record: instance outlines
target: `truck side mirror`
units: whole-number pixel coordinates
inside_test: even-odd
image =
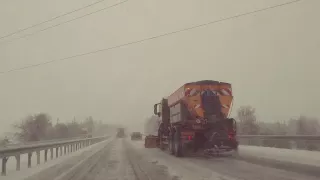
[[[157,108],[159,104],[154,104],[154,114],[160,117],[160,112],[157,111]]]

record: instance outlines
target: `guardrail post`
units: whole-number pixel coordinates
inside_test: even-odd
[[[64,153],[66,156],[66,152],[67,148],[66,150],[67,146],[65,144],[64,146]]]
[[[16,160],[16,170],[19,171],[20,169],[20,154],[15,156]]]
[[[290,145],[290,149],[297,149],[297,143],[295,141],[291,140],[289,141]]]
[[[28,168],[31,168],[31,162],[32,152],[30,153],[28,153]]]
[[[62,151],[63,147],[61,145],[60,147],[60,155],[61,157],[63,153],[63,149]]]
[[[58,158],[58,150],[59,148],[57,146],[56,151],[56,158]]]
[[[9,157],[3,157],[2,160],[2,170],[1,174],[2,176],[6,176],[6,165],[8,158]]]
[[[48,149],[45,149],[44,154],[44,159],[46,163],[47,161],[47,155]]]
[[[52,148],[50,150],[51,156],[51,160],[53,159],[53,155],[54,151],[53,153],[54,149]]]
[[[37,165],[40,165],[40,151],[36,151],[37,157]]]

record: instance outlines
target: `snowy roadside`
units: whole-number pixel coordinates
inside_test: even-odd
[[[320,152],[315,151],[297,150],[285,149],[265,147],[249,146],[239,146],[239,155],[237,159],[246,161],[252,163],[264,165],[273,167],[302,173],[316,176],[320,176]]]
[[[241,156],[246,157],[250,156],[254,156],[267,159],[272,159],[280,161],[307,165],[316,166],[320,168],[320,152],[315,151],[299,150],[284,149],[267,147],[247,146],[239,146],[239,152]]]
[[[69,167],[71,166],[78,161],[94,152],[96,149],[100,149],[111,139],[108,139],[108,140],[100,142],[71,153],[55,158],[44,163],[43,157],[43,153],[42,151],[41,157],[41,161],[40,165],[34,165],[34,163],[33,163],[31,168],[27,168],[27,155],[21,156],[21,170],[16,172],[15,167],[15,160],[14,158],[10,158],[8,162],[8,169],[7,176],[5,176],[1,177],[1,180],[18,180],[31,179],[36,178],[37,175],[45,171],[53,171],[60,166],[60,164],[66,163],[68,162],[69,163]],[[36,158],[37,157],[33,156],[32,162],[36,162]]]

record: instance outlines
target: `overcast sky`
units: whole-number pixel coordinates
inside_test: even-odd
[[[55,119],[59,117],[61,121],[70,121],[74,116],[79,120],[91,115],[96,119],[111,123],[128,123],[134,128],[144,127],[139,124],[153,113],[153,105],[163,97],[169,95],[183,84],[187,82],[206,79],[218,80],[232,83],[235,99],[232,116],[241,105],[250,105],[256,108],[259,120],[266,121],[284,120],[303,114],[310,116],[320,117],[320,98],[318,94],[320,90],[319,72],[320,45],[319,0],[304,0],[297,3],[282,7],[172,35],[145,42],[94,54],[11,73],[0,74],[0,132],[8,131],[11,124],[32,113],[43,112],[49,113]],[[130,0],[123,4],[37,34],[23,39],[10,41],[20,36],[51,26],[116,3],[121,0],[106,0],[106,1],[76,13],[66,16],[16,35],[0,40],[0,71],[4,71],[109,47],[220,19],[290,1],[289,0]],[[0,0],[0,36],[2,36],[94,2],[93,0]]]

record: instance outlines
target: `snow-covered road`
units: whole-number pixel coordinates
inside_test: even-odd
[[[86,150],[80,151],[67,158],[61,158],[61,162],[57,162],[52,165],[48,163],[44,164],[48,168],[42,168],[43,170],[36,175],[30,176],[26,180],[39,180],[43,179],[50,180],[258,180],[269,179],[276,180],[318,180],[317,175],[302,171],[284,170],[287,169],[278,166],[272,167],[272,164],[264,164],[253,160],[248,157],[260,157],[272,159],[271,155],[284,163],[297,163],[300,157],[300,164],[307,165],[319,166],[319,152],[314,152],[300,151],[293,154],[294,150],[286,150],[271,148],[266,151],[263,148],[242,146],[240,148],[240,158],[237,156],[209,157],[189,157],[177,158],[169,154],[158,149],[144,149],[144,141],[133,141],[126,139],[111,138],[105,142],[99,143]],[[5,178],[19,180],[13,176]]]
[[[315,176],[299,173],[252,163],[242,159],[232,156],[215,157],[211,158],[205,157],[192,157],[176,158],[169,154],[158,149],[145,149],[143,145],[143,141],[131,141],[127,139],[115,139],[109,141],[100,151],[96,150],[95,157],[87,161],[85,165],[74,168],[72,173],[68,172],[68,178],[65,178],[59,174],[53,177],[52,173],[45,179],[60,180],[68,179],[77,180],[164,180],[249,180],[258,180],[268,179],[277,180],[317,180],[320,178]],[[251,152],[256,151],[251,149]],[[45,177],[44,174],[40,177]]]

